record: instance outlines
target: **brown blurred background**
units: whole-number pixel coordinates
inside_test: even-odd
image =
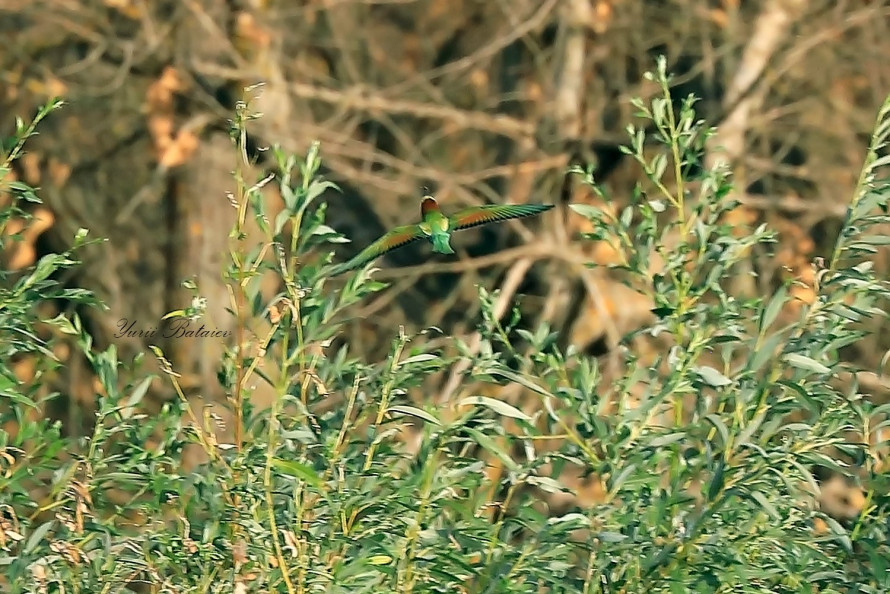
[[[659,92],[643,75],[662,53],[675,77],[675,98],[696,94],[700,116],[721,130],[708,161],[729,160],[743,207],[733,214],[742,225],[767,222],[782,235],[779,247],[751,254],[757,277],[739,279],[738,291],[764,294],[789,275],[811,283],[811,260],[832,246],[857,177],[878,107],[890,89],[890,3],[876,0],[361,0],[276,1],[266,0],[0,0],[0,124],[8,135],[15,115],[28,118],[48,96],[61,96],[69,104],[43,123],[13,175],[42,189],[37,224],[5,262],[14,268],[27,266],[46,251],[66,248],[78,226],[110,241],[84,251],[85,264],[62,280],[98,292],[111,310],[83,312],[99,347],[116,342],[125,360],[145,350],[150,340],[113,338],[121,318],[139,320],[139,327],[155,327],[166,312],[187,306],[191,297],[180,280],[196,275],[215,327],[228,327],[228,296],[220,274],[234,211],[228,202],[236,156],[228,137],[227,126],[247,84],[265,83],[253,107],[265,116],[250,125],[252,148],[279,144],[298,155],[319,139],[327,175],[342,186],[342,194],[328,192],[328,224],[352,238],[337,255],[349,258],[388,227],[416,220],[421,187],[429,186],[448,210],[481,203],[555,202],[559,208],[540,218],[468,231],[455,238],[456,257],[432,256],[427,245],[410,246],[381,259],[377,277],[394,285],[358,307],[347,339],[372,361],[384,356],[400,323],[414,330],[433,324],[472,341],[479,314],[476,284],[505,291],[501,307],[518,294],[531,327],[544,320],[561,333],[561,344],[608,357],[619,336],[645,321],[650,305],[604,272],[583,270],[581,261],[610,262],[609,248],[576,237],[590,224],[564,207],[567,202],[597,202],[589,190],[565,173],[569,165],[592,163],[614,206],[621,206],[641,175],[619,148],[634,114],[628,99]],[[214,383],[222,342],[174,340],[162,345],[193,389]],[[95,388],[78,360],[56,378],[71,409],[91,408]],[[875,367],[888,342],[877,333],[848,355]],[[448,398],[461,376],[441,377],[436,398]],[[169,383],[158,380],[151,398],[170,398]],[[257,177],[275,165],[258,151]],[[795,289],[802,301],[813,297],[805,285]],[[269,190],[271,211],[281,199]],[[887,271],[886,253],[876,263]]]

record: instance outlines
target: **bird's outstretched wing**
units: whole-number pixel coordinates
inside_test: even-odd
[[[394,249],[401,247],[426,236],[417,224],[413,224],[395,228],[375,241],[349,261],[335,266],[330,269],[328,275],[333,276],[341,274],[360,267],[370,261]]]
[[[553,204],[524,204],[522,205],[492,205],[465,209],[457,212],[449,217],[450,227],[453,231],[467,229],[475,226],[517,218],[533,216],[553,208]]]

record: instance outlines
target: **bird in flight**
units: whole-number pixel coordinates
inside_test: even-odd
[[[329,273],[331,277],[357,268],[392,250],[424,238],[431,240],[434,252],[446,254],[455,253],[450,244],[451,233],[481,225],[517,218],[533,216],[553,208],[552,204],[494,205],[467,208],[459,211],[449,217],[442,213],[436,200],[428,195],[421,200],[421,223],[400,226],[393,229],[374,242],[350,260],[331,268]]]

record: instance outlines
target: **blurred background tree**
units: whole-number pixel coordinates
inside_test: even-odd
[[[5,257],[13,268],[27,266],[46,251],[64,249],[80,226],[110,241],[84,249],[85,265],[63,277],[65,285],[91,288],[109,305],[109,312],[82,311],[97,346],[116,343],[125,359],[145,351],[151,339],[115,337],[121,319],[138,320],[141,328],[157,327],[166,312],[188,306],[193,295],[181,282],[194,277],[207,300],[207,318],[215,328],[231,327],[228,290],[220,274],[234,212],[225,196],[232,191],[229,119],[246,86],[264,83],[255,107],[265,115],[251,129],[257,177],[275,168],[263,147],[279,141],[287,151],[303,154],[313,140],[320,139],[328,176],[343,192],[328,192],[328,223],[354,240],[339,255],[349,258],[387,228],[416,219],[421,188],[428,185],[448,210],[481,203],[554,202],[556,215],[463,233],[454,243],[457,257],[432,256],[424,243],[408,247],[381,259],[377,278],[394,282],[391,288],[357,307],[347,339],[373,359],[383,357],[399,324],[417,329],[432,325],[471,340],[480,315],[476,285],[501,289],[495,310],[503,314],[517,293],[530,325],[543,321],[559,332],[561,343],[607,359],[619,356],[618,338],[647,320],[652,305],[600,270],[583,269],[585,260],[609,264],[616,255],[607,245],[574,241],[591,223],[563,206],[570,201],[620,209],[637,184],[646,185],[637,165],[622,152],[625,127],[636,120],[629,98],[659,93],[642,75],[660,53],[667,57],[678,100],[690,92],[703,99],[696,108],[721,134],[706,149],[708,163],[724,158],[733,169],[742,206],[731,214],[736,224],[768,223],[781,234],[775,250],[751,252],[750,269],[756,276],[738,278],[738,294],[766,294],[787,278],[797,278],[796,297],[812,300],[813,258],[827,253],[845,212],[879,104],[890,90],[890,3],[871,0],[407,0],[245,1],[201,0],[7,0],[0,5],[0,28],[6,49],[0,56],[0,114],[29,114],[49,96],[61,96],[69,106],[44,123],[13,175],[40,188],[44,200],[27,240]],[[162,344],[193,394],[213,398],[223,344],[213,340],[171,340]],[[95,388],[83,361],[71,360],[56,381],[66,399],[56,400],[69,432],[90,420]],[[890,342],[877,331],[845,354],[874,369]],[[460,368],[433,378],[417,397],[446,401],[460,388]],[[589,164],[610,195],[604,200],[566,174],[568,166]],[[149,393],[156,404],[171,397],[168,384],[157,379]],[[884,400],[889,388],[877,378],[866,387]],[[281,200],[270,183],[268,197],[272,216]],[[839,504],[856,507],[855,495],[841,489]],[[635,349],[656,352],[659,345],[637,341]],[[877,254],[877,266],[887,271],[886,254]],[[28,362],[22,361],[17,373],[28,379]]]

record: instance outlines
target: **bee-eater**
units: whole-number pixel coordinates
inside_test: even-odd
[[[463,209],[448,217],[442,213],[436,200],[428,195],[423,197],[421,204],[421,223],[396,227],[384,235],[347,262],[331,268],[329,274],[333,276],[358,268],[370,261],[392,250],[423,238],[428,238],[432,244],[434,252],[446,254],[455,253],[450,244],[451,233],[477,226],[511,219],[532,216],[551,209],[554,205],[542,204],[504,205],[490,205]]]

